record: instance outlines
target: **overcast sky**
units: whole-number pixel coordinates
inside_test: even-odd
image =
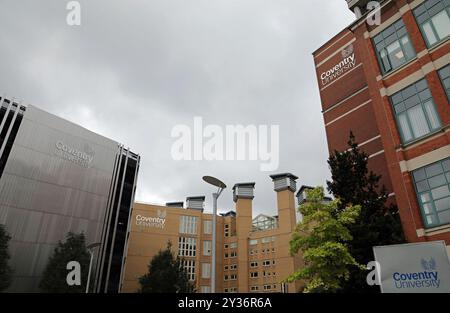
[[[142,157],[136,200],[158,204],[183,200],[188,196],[207,195],[206,211],[210,211],[212,188],[202,182],[202,176],[208,174],[221,178],[229,187],[218,202],[221,211],[234,208],[231,187],[238,182],[256,182],[254,206],[254,216],[259,213],[276,214],[276,197],[269,174],[291,172],[299,177],[298,185],[324,185],[330,174],[326,163],[328,152],[312,55],[314,51],[351,22],[353,17],[344,0],[129,0],[81,0],[81,26],[69,27],[66,22],[66,0],[0,0],[0,93],[34,105],[128,146]],[[205,125],[280,125],[280,166],[276,172],[260,172],[260,161],[174,161],[170,150],[175,140],[170,134],[174,125],[185,124],[192,127],[194,116],[201,116]]]

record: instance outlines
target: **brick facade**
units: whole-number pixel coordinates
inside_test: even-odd
[[[430,159],[429,164],[450,157],[450,107],[448,98],[437,71],[450,63],[450,46],[449,38],[428,49],[412,10],[425,1],[421,0],[382,1],[381,25],[369,26],[363,17],[355,22],[313,53],[316,67],[328,144],[330,152],[345,149],[349,131],[352,130],[362,150],[370,155],[369,166],[375,172],[382,175],[382,182],[387,188],[392,200],[398,205],[405,236],[409,242],[444,240],[450,246],[450,225],[444,225],[434,228],[426,229],[417,197],[411,172],[420,167],[408,166],[404,164],[418,164],[427,165],[425,160]],[[434,133],[408,144],[403,144],[390,99],[392,95],[413,83],[425,77],[443,127]],[[372,39],[376,34],[398,20],[402,19],[417,56],[388,74],[382,74]],[[331,82],[324,85],[322,79],[324,73],[337,64],[352,50],[355,55],[356,63],[354,67],[338,76]],[[434,159],[428,156],[435,156],[439,151],[441,159]],[[350,43],[353,49],[348,49]]]

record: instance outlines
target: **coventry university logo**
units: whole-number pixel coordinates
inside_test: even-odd
[[[163,219],[165,219],[167,215],[167,212],[164,210],[159,210],[158,208],[157,213],[157,217]]]
[[[342,54],[342,56],[344,59],[351,56],[354,52],[354,48],[352,44],[350,44],[350,45],[343,49]]]
[[[421,261],[422,268],[427,271],[432,271],[436,270],[437,265],[435,260],[434,258],[430,258],[430,259],[428,262],[426,259],[422,258]]]

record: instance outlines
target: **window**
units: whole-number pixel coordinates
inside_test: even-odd
[[[180,220],[179,233],[184,234],[197,234],[197,225],[198,217],[192,216],[180,216]]]
[[[229,224],[225,224],[224,227],[224,235],[225,237],[229,237]]]
[[[258,250],[254,250],[252,248],[250,251],[250,255],[254,255],[258,254]]]
[[[204,279],[208,279],[210,278],[211,270],[211,264],[209,263],[202,263],[202,278]]]
[[[183,265],[187,273],[189,281],[195,281],[195,261],[193,260],[183,260]]]
[[[235,274],[231,274],[229,279],[232,280],[237,280],[237,275]]]
[[[251,288],[251,291],[258,291],[259,289],[259,287],[257,286],[251,286],[250,290]]]
[[[446,90],[447,96],[450,102],[450,65],[447,65],[447,66],[439,71],[439,75],[440,77],[445,90]]]
[[[450,158],[435,163],[420,169],[414,171],[413,175],[419,203],[421,207],[423,217],[426,227],[433,227],[448,224],[450,224]]]
[[[228,258],[229,256],[228,252],[227,254],[226,252],[224,255],[224,258]]]
[[[264,285],[263,287],[265,291],[271,290],[272,289],[272,285]]]
[[[373,41],[380,65],[382,73],[385,74],[399,67],[415,57],[416,54],[408,35],[402,18],[373,38]]]
[[[204,234],[212,234],[212,221],[210,220],[205,220],[203,223],[203,230]]]
[[[210,241],[203,241],[203,255],[206,256],[211,256],[212,246],[212,242]]]
[[[427,83],[425,79],[422,79],[390,97],[393,106],[397,121],[397,125],[401,135],[403,144],[411,141],[422,137],[440,128],[441,124],[440,119],[436,111],[433,99]]]
[[[276,217],[272,217],[262,214],[261,214],[252,220],[252,227],[253,231],[261,231],[265,230],[276,229],[278,226],[278,221]]]
[[[233,264],[231,265],[230,266],[230,270],[237,270],[237,264]]]
[[[250,274],[250,278],[257,278],[258,276],[258,272],[251,272]]]
[[[266,267],[271,265],[271,261],[269,260],[264,260],[263,262],[263,266],[265,266]]]
[[[237,291],[237,287],[232,287],[230,288],[225,288],[224,291],[226,293],[236,293]]]
[[[424,37],[428,47],[433,46],[444,40],[450,36],[450,0],[427,0],[415,9],[414,13],[416,20],[420,27],[423,37]]]
[[[227,265],[226,266],[225,264],[224,269],[226,272],[229,268],[229,266]]]
[[[258,262],[250,262],[250,267],[253,268],[258,267]]]
[[[267,243],[271,242],[271,237],[265,237],[261,239],[262,244],[263,243]]]
[[[228,244],[224,244],[224,249],[228,249],[229,247],[229,245]]]
[[[232,242],[234,243],[230,243],[229,248],[232,249],[238,248],[237,247],[237,242]]]
[[[196,238],[180,237],[179,236],[178,249],[178,255],[182,257],[195,257],[196,255],[196,242],[197,242]]]
[[[237,256],[237,253],[238,252],[234,251],[230,253],[230,258],[233,258]]]
[[[257,245],[258,244],[258,240],[257,239],[254,239],[250,240],[249,244],[252,245]]]
[[[211,293],[211,287],[209,286],[201,286],[200,288],[200,292],[203,293]]]

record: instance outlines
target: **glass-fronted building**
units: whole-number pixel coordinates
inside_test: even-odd
[[[68,232],[85,233],[87,244],[100,243],[94,250],[93,283],[91,292],[117,292],[121,284],[123,266],[129,228],[129,218],[131,213],[139,167],[140,157],[119,143],[94,133],[84,128],[32,106],[24,106],[5,98],[0,98],[0,223],[5,225],[12,238],[9,245],[9,250],[11,255],[10,264],[13,269],[13,280],[8,292],[39,292],[39,284],[44,269],[58,242],[64,240]]]

